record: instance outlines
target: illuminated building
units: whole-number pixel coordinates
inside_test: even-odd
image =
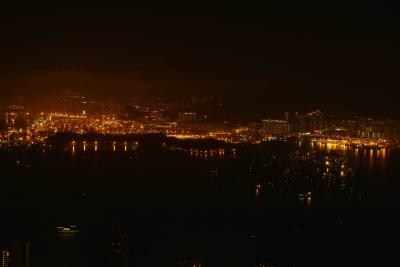
[[[318,110],[316,110],[307,114],[311,125],[311,132],[314,133],[323,133],[327,128],[327,122],[325,114]]]
[[[365,119],[358,119],[358,126],[357,133],[359,137],[364,138],[375,138],[379,139],[380,138],[391,139],[399,137],[400,129],[399,125],[397,122],[389,120],[375,120],[371,118]]]
[[[300,115],[298,120],[299,126],[298,128],[299,132],[304,133],[323,133],[327,128],[327,123],[325,115],[320,111],[319,110],[315,110],[315,111]]]
[[[2,251],[1,249],[1,259],[0,264],[1,262],[1,267],[9,267],[10,265],[9,266],[10,260],[10,254],[8,250],[7,249],[3,249]]]
[[[70,112],[66,107],[63,112],[35,112],[8,108],[4,110],[5,124],[0,115],[0,138],[2,143],[6,143],[11,145],[38,144],[42,143],[53,134],[63,132],[83,134],[91,134],[95,133],[117,135],[160,133],[172,137],[197,139],[204,138],[211,138],[230,143],[251,143],[255,144],[265,141],[290,136],[295,137],[310,136],[315,141],[334,143],[351,146],[378,146],[383,147],[382,143],[393,145],[400,143],[400,122],[392,120],[358,119],[339,119],[334,115],[329,116],[318,110],[306,113],[293,112],[295,113],[284,112],[283,120],[266,119],[259,123],[238,120],[229,121],[224,118],[222,112],[213,118],[212,112],[208,108],[211,100],[202,98],[181,104],[156,101],[149,101],[139,98],[124,110],[118,112],[120,105],[113,102],[109,105],[103,102],[99,102],[99,106],[104,106],[104,112],[97,108],[96,112],[88,107],[81,108],[84,102],[88,105],[92,102],[74,93],[70,92],[58,99],[58,101],[69,105],[75,103],[78,107],[69,110],[79,110]],[[196,109],[197,112],[182,112]],[[169,113],[174,114],[169,117]]]
[[[327,119],[325,115],[320,110],[316,110],[305,114],[295,113],[290,118],[287,113],[285,113],[285,121],[289,117],[289,122],[290,126],[289,127],[290,133],[294,134],[303,133],[308,133],[312,134],[317,133],[324,133],[327,129]]]
[[[298,134],[300,131],[300,121],[299,114],[300,113],[296,112],[293,114],[294,115],[289,117],[289,132],[292,134]]]
[[[343,121],[343,123],[342,128],[346,130],[348,132],[348,136],[353,137],[355,137],[357,134],[357,121],[353,120],[345,120],[347,121]]]
[[[179,112],[178,119],[181,122],[193,122],[197,120],[197,113],[191,112]]]
[[[285,136],[288,132],[288,123],[285,121],[279,120],[275,120],[266,119],[262,120],[262,125],[261,129],[262,133],[273,136]]]

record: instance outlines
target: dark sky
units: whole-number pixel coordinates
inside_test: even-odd
[[[400,116],[400,109],[396,108],[400,98],[399,82],[400,28],[399,10],[394,1],[266,1],[235,1],[223,2],[187,1],[182,3],[166,4],[150,1],[140,4],[122,4],[115,1],[80,4],[65,3],[41,4],[37,2],[33,5],[13,4],[13,1],[2,1],[0,15],[0,89],[5,99],[19,95],[32,96],[43,96],[68,90],[76,90],[93,96],[126,98],[136,95],[165,95],[169,96],[212,94],[225,99],[234,108],[256,112],[271,113],[289,110],[320,108],[324,110],[394,116]]]

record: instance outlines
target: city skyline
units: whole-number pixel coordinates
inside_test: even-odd
[[[268,0],[160,1],[31,1],[27,3],[0,0],[0,267],[147,267],[156,266],[205,267],[298,267],[361,266],[366,265],[391,266],[398,261],[396,242],[400,239],[400,111],[397,107],[400,97],[400,84],[397,72],[400,68],[400,4],[393,0],[277,1]]]
[[[360,5],[346,1],[340,1],[328,5],[311,2],[290,3],[289,7],[278,3],[272,4],[257,2],[252,6],[240,1],[232,3],[212,3],[176,5],[166,5],[155,2],[144,4],[99,4],[95,5],[64,3],[23,5],[3,2],[1,27],[3,34],[0,86],[3,99],[24,94],[27,99],[39,98],[69,90],[77,90],[88,96],[123,99],[136,95],[153,97],[158,95],[174,97],[203,94],[210,94],[226,99],[233,111],[239,105],[250,113],[269,112],[276,113],[282,109],[294,111],[323,106],[326,110],[347,113],[351,112],[370,115],[396,117],[400,115],[393,107],[399,95],[399,86],[395,73],[399,66],[397,46],[399,21],[395,15],[395,5],[390,1],[381,1],[376,4],[366,2]]]
[[[10,95],[0,100],[0,110],[7,111],[15,108],[38,112],[40,111],[49,112],[70,112],[71,108],[66,108],[62,102],[62,98],[75,97],[80,97],[80,104],[85,103],[79,107],[75,107],[75,113],[81,113],[81,111],[89,108],[85,108],[85,106],[105,104],[114,107],[111,113],[109,109],[106,113],[116,115],[129,106],[134,106],[137,101],[146,105],[155,105],[160,104],[181,107],[181,111],[191,111],[193,103],[206,100],[219,108],[220,115],[229,118],[237,118],[248,121],[256,121],[267,118],[278,119],[282,119],[282,113],[287,112],[293,113],[296,112],[305,113],[320,110],[327,114],[333,115],[343,119],[360,117],[382,119],[398,120],[400,117],[396,112],[388,113],[384,113],[374,110],[355,110],[350,106],[340,109],[324,106],[319,103],[312,103],[298,108],[294,106],[279,105],[279,103],[272,107],[257,104],[251,101],[236,102],[221,96],[217,96],[210,94],[198,94],[174,96],[169,95],[165,96],[160,95],[154,96],[138,95],[132,94],[131,96],[122,98],[118,97],[111,97],[86,95],[78,90],[66,90],[58,92],[54,92],[41,97],[32,98],[22,95],[12,96]],[[252,108],[245,108],[251,103]],[[97,110],[95,113],[101,114]]]

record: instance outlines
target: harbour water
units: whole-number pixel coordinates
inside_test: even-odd
[[[371,257],[379,260],[388,259],[394,249],[387,243],[398,238],[398,209],[400,152],[392,149],[364,150],[328,145],[307,143],[299,145],[278,144],[211,149],[137,146],[122,143],[111,149],[103,149],[101,144],[70,147],[66,149],[44,148],[18,149],[2,148],[0,153],[2,178],[1,211],[1,242],[6,243],[12,240],[30,240],[32,249],[31,266],[112,266],[118,257],[126,257],[128,266],[181,266],[182,262],[200,261],[209,266],[255,266],[259,263],[271,263],[277,266],[344,266],[357,261],[359,255],[372,252]],[[124,240],[126,256],[115,255],[114,238]],[[113,234],[115,229],[123,229],[117,237]]]

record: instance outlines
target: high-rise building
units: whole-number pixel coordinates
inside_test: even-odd
[[[362,138],[388,139],[394,139],[399,137],[400,131],[400,127],[396,121],[386,120],[375,120],[371,118],[365,119],[367,118],[360,118],[357,122],[357,135]]]
[[[0,264],[1,262],[1,267],[9,267],[10,265],[9,266],[10,260],[10,254],[8,249],[5,249],[1,250],[1,259]]]
[[[298,134],[300,131],[300,117],[298,112],[295,112],[289,119],[289,130],[291,134]]]
[[[343,121],[343,128],[347,131],[348,135],[348,136],[352,137],[356,136],[357,132],[357,121],[353,120],[345,120],[347,121]]]
[[[296,112],[290,117],[288,113],[285,113],[285,121],[289,121],[289,129],[291,134],[307,133],[311,133],[313,134],[318,133],[322,133],[326,131],[328,127],[327,123],[327,119],[325,115],[320,110],[316,110],[305,114],[300,114]]]
[[[305,119],[305,125],[304,123],[305,128],[305,132],[316,133],[322,133],[327,130],[327,121],[325,116],[321,111],[317,110],[316,110],[306,114]]]

